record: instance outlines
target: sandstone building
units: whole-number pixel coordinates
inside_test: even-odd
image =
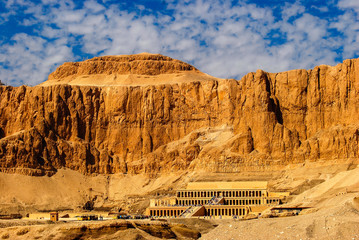
[[[271,206],[283,203],[290,194],[287,192],[269,192],[267,189],[267,182],[263,181],[248,181],[244,182],[193,182],[189,183],[186,189],[181,189],[176,191],[176,196],[167,198],[153,199],[150,200],[150,206],[146,209],[146,214],[153,216],[166,217],[181,217],[204,216],[244,216],[252,212],[259,213]]]

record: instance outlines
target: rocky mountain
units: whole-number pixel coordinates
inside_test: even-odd
[[[249,73],[240,80],[215,78],[201,72],[189,64],[160,55],[144,53],[145,54],[100,57],[76,63],[65,63],[49,76],[48,80],[36,87],[22,87],[0,86],[0,172],[19,173],[30,175],[53,175],[59,168],[66,167],[85,174],[98,173],[145,173],[152,175],[169,172],[184,171],[229,172],[276,170],[289,166],[300,166],[306,162],[340,163],[345,162],[358,163],[359,125],[359,59],[346,60],[334,67],[321,65],[311,70],[295,70],[278,73],[269,73],[259,70],[254,73]]]

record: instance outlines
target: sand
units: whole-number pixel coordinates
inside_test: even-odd
[[[85,176],[77,172],[66,169],[61,169],[53,177],[31,177],[22,175],[0,173],[0,205],[2,213],[19,211],[24,213],[39,210],[64,209],[75,209],[88,200],[90,196],[98,196],[96,202],[97,206],[109,206],[116,207],[127,206],[129,211],[138,212],[147,207],[149,198],[173,195],[175,189],[185,186],[188,181],[213,180],[239,180],[259,178],[269,180],[270,186],[274,189],[286,189],[298,193],[287,205],[304,206],[312,207],[297,216],[277,218],[265,218],[243,221],[229,219],[217,220],[191,220],[196,222],[186,222],[187,227],[202,231],[202,239],[347,239],[359,239],[359,168],[352,169],[345,165],[333,167],[307,164],[309,165],[298,169],[290,168],[282,172],[275,173],[271,176],[264,174],[218,174],[184,173],[177,175],[167,175],[154,179],[141,175],[101,175]],[[78,228],[78,223],[56,224],[23,220],[11,220],[11,222],[3,220],[0,224],[0,237],[9,235],[9,239],[37,239],[40,235],[44,239],[59,239],[70,234],[66,229]],[[144,233],[141,229],[111,230],[104,232],[102,226],[84,234],[87,238],[96,236],[100,239],[158,239],[158,237]]]
[[[212,231],[202,236],[202,239],[216,239],[220,240],[235,239],[324,239],[359,239],[359,212],[358,208],[359,186],[359,167],[355,169],[338,173],[333,177],[310,189],[295,197],[288,205],[305,206],[311,206],[312,208],[304,211],[298,216],[278,218],[262,218],[253,220],[245,221],[223,220],[218,222],[219,226]]]
[[[85,176],[75,171],[67,169],[59,169],[57,173],[50,177],[46,176],[38,177],[28,176],[17,174],[12,174],[0,173],[0,214],[18,213],[19,211],[23,214],[39,211],[61,210],[68,209],[68,210],[80,208],[89,200],[95,199],[95,207],[112,207],[125,208],[130,206],[138,196],[140,196],[155,195],[155,191],[166,191],[180,183],[178,180],[181,176],[180,174],[175,174],[163,176],[151,181],[148,176],[140,175],[130,175],[122,174]]]

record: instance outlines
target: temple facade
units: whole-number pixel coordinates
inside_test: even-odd
[[[193,182],[189,183],[186,189],[180,189],[176,191],[176,195],[172,197],[153,199],[150,200],[150,205],[146,210],[147,215],[159,217],[188,217],[207,216],[211,217],[234,216],[244,216],[252,212],[259,213],[272,206],[279,205],[286,201],[289,194],[288,192],[269,192],[267,189],[267,181],[244,181],[242,182]]]

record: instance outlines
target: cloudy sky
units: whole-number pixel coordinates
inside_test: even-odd
[[[334,65],[348,58],[357,58],[359,53],[359,0],[294,0],[290,1],[270,0],[157,0],[130,0],[126,1],[104,0],[87,0],[83,1],[67,0],[1,0],[0,5],[0,79],[7,84],[15,86],[24,84],[36,85],[47,79],[48,74],[65,61],[80,61],[95,56],[129,54],[145,52],[160,53],[190,63],[202,71],[217,77],[239,79],[247,73],[259,69],[271,72],[275,72],[298,68],[310,69],[317,65],[324,64]]]

